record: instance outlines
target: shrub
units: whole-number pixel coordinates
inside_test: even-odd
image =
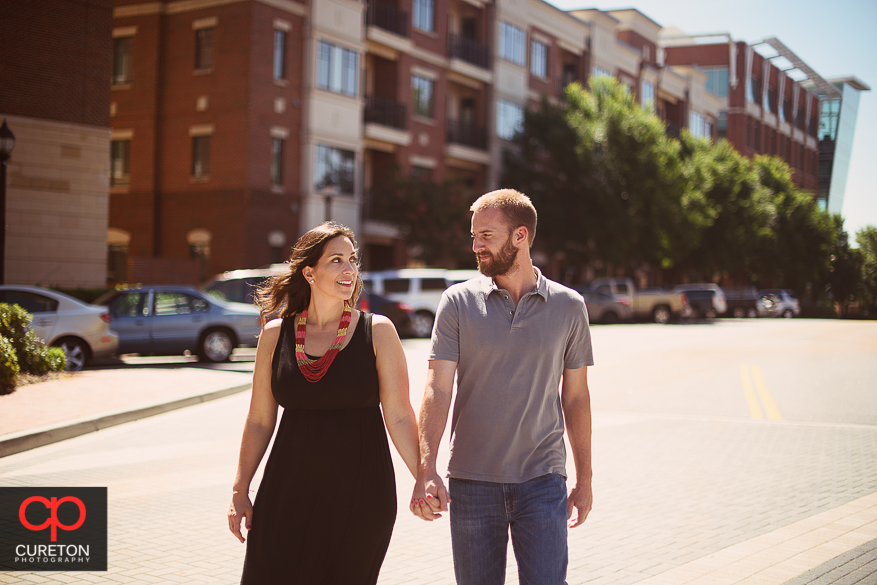
[[[0,392],[9,393],[15,386],[20,372],[40,376],[52,371],[63,371],[66,366],[66,356],[61,348],[47,347],[44,343],[29,326],[32,316],[20,306],[0,303],[0,339],[9,346],[11,359],[6,356],[7,350],[6,346],[0,347]]]
[[[0,394],[7,394],[12,392],[17,384],[19,372],[19,365],[15,350],[11,341],[4,336],[0,336]]]

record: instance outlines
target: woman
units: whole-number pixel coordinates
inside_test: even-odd
[[[251,401],[243,434],[240,456],[229,512],[229,528],[242,543],[241,524],[245,523],[249,536],[241,584],[296,583],[315,585],[375,584],[389,543],[396,514],[395,478],[384,426],[413,476],[419,459],[415,417],[409,401],[406,360],[395,328],[387,318],[354,310],[363,285],[358,273],[357,245],[351,229],[328,221],[304,234],[295,245],[288,270],[258,291],[257,301],[264,315],[280,313],[281,318],[266,323],[258,344]],[[278,404],[285,409],[254,505],[249,500],[250,483],[275,429]]]

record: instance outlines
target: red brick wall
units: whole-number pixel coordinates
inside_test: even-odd
[[[134,263],[153,255],[159,260],[188,261],[190,253],[186,234],[197,228],[211,232],[209,273],[263,265],[272,260],[267,234],[276,228],[285,232],[290,243],[297,239],[301,148],[302,57],[303,19],[257,2],[245,2],[161,16],[149,15],[116,19],[114,27],[136,25],[133,81],[130,88],[112,91],[117,110],[112,127],[133,130],[130,192],[111,195],[110,225],[133,233],[128,252]],[[214,40],[214,67],[211,73],[194,73],[195,39],[192,21],[214,16],[218,18]],[[209,180],[191,178],[192,150],[190,126],[212,124]],[[290,22],[286,51],[286,84],[276,84],[273,79],[274,18]],[[273,126],[284,127],[290,132],[284,143],[283,189],[272,193],[270,170]],[[274,98],[286,99],[286,111],[275,113]],[[208,108],[197,112],[198,97],[208,96]]]
[[[113,0],[69,0],[13,1],[0,2],[0,36],[3,40],[3,55],[0,59],[0,113],[103,127],[109,127],[110,80],[112,68],[112,40],[111,36]]]
[[[656,53],[657,55],[657,48],[655,44],[633,30],[621,31],[617,34],[618,39],[640,51],[644,56],[644,62],[654,67],[657,67]],[[648,58],[645,58],[646,51],[648,54]]]

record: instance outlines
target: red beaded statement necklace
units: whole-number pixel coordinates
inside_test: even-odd
[[[295,351],[296,360],[300,370],[305,378],[312,383],[320,380],[325,374],[340,350],[346,337],[348,328],[351,321],[351,308],[349,303],[345,302],[337,334],[328,351],[318,359],[311,359],[306,355],[304,350],[307,316],[307,310],[302,311],[297,323]]]

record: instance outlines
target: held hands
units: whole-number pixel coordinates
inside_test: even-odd
[[[593,500],[592,488],[590,482],[584,485],[576,485],[570,492],[568,496],[568,528],[574,528],[583,524],[592,508]],[[575,508],[575,516],[572,514]]]
[[[416,480],[411,502],[409,508],[413,514],[427,521],[432,521],[442,516],[441,512],[447,512],[450,499],[444,483],[438,474],[434,472],[427,474],[421,472]]]
[[[228,512],[229,529],[238,539],[242,543],[246,541],[241,531],[241,525],[243,521],[247,530],[251,529],[253,507],[247,492],[233,494],[232,500]]]

